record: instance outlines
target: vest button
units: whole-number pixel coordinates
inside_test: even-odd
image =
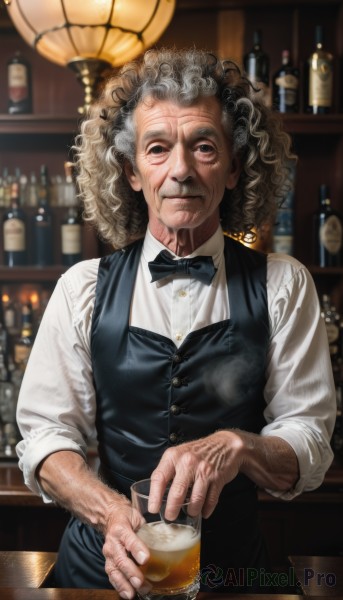
[[[182,384],[181,378],[179,377],[173,377],[171,382],[173,387],[180,387]]]
[[[170,412],[174,415],[179,415],[181,413],[181,409],[178,405],[174,404],[170,406]]]
[[[170,442],[174,444],[175,443],[178,441],[178,435],[175,433],[171,433],[169,436],[169,438]]]
[[[182,362],[182,356],[179,354],[177,353],[172,356],[172,361],[173,363],[178,364]]]

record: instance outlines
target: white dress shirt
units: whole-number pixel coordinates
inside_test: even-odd
[[[285,499],[289,499],[304,491],[314,489],[320,485],[333,457],[330,444],[336,413],[335,392],[326,333],[313,280],[306,268],[295,259],[282,254],[269,254],[267,261],[267,290],[270,327],[270,343],[267,360],[264,417],[267,423],[260,434],[278,436],[289,443],[299,459],[300,477],[294,489],[287,492],[270,492]],[[59,280],[44,314],[27,366],[18,402],[17,417],[23,440],[16,446],[26,485],[49,502],[50,498],[42,491],[35,477],[35,469],[47,455],[60,450],[71,450],[86,456],[87,446],[95,437],[96,401],[92,378],[90,339],[99,258],[81,262],[70,268]],[[220,227],[213,236],[190,256],[211,255],[218,270],[210,287],[186,276],[165,279],[152,284],[148,264],[164,247],[148,231],[145,238],[131,305],[130,324],[158,333],[171,339],[179,347],[189,332],[229,318],[230,311],[223,251],[224,241]]]

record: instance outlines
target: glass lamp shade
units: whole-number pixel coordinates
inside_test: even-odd
[[[82,81],[81,72],[85,72],[85,66],[90,65],[90,72],[87,77],[93,78],[107,66],[118,67],[133,59],[156,42],[171,21],[174,12],[176,0],[5,0],[10,17],[19,34],[45,58],[61,65],[67,65],[74,69]]]

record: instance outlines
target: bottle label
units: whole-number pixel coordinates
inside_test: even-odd
[[[293,255],[293,236],[289,235],[274,235],[273,242],[273,252],[277,253],[281,253],[289,255]]]
[[[63,224],[61,230],[62,228],[62,254],[81,254],[81,225],[69,224]]]
[[[284,74],[283,76],[277,77],[275,81],[276,85],[285,89],[291,89],[295,90],[298,88],[298,84],[299,84],[298,78],[291,74]]]
[[[330,215],[327,219],[324,224],[320,228],[319,232],[319,236],[320,244],[331,254],[336,254],[341,251],[342,245],[342,224],[339,218],[334,215]]]
[[[16,325],[16,313],[14,308],[12,307],[7,307],[5,311],[4,312],[4,321],[7,328],[7,329],[12,330]]]
[[[291,74],[286,74],[275,79],[275,83],[279,89],[279,93],[283,93],[285,105],[291,107],[295,106],[297,103],[298,86],[299,82],[298,78]]]
[[[330,345],[331,344],[336,341],[338,340],[339,333],[339,329],[338,326],[333,323],[326,323],[326,329],[328,337],[328,341]]]
[[[25,251],[25,226],[24,222],[19,219],[14,218],[12,219],[8,219],[4,224],[4,250],[7,252],[12,252]]]
[[[20,102],[28,97],[28,81],[27,70],[24,64],[11,64],[8,69],[8,91],[10,100],[14,102]]]
[[[333,74],[331,65],[329,61],[321,58],[311,60],[309,76],[309,105],[312,106],[331,107],[332,103]]]
[[[14,361],[18,364],[23,364],[27,363],[31,350],[31,346],[22,345],[20,344],[16,344],[14,350]]]

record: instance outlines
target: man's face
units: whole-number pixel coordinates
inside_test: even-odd
[[[150,228],[152,232],[164,229],[172,230],[206,228],[215,230],[219,223],[219,205],[223,197],[225,187],[232,189],[236,185],[239,175],[237,164],[231,157],[230,143],[224,129],[220,104],[215,97],[207,97],[190,106],[186,107],[170,101],[160,101],[149,98],[139,104],[134,115],[136,127],[136,164],[134,168],[127,164],[126,173],[134,191],[142,191],[148,206]]]

